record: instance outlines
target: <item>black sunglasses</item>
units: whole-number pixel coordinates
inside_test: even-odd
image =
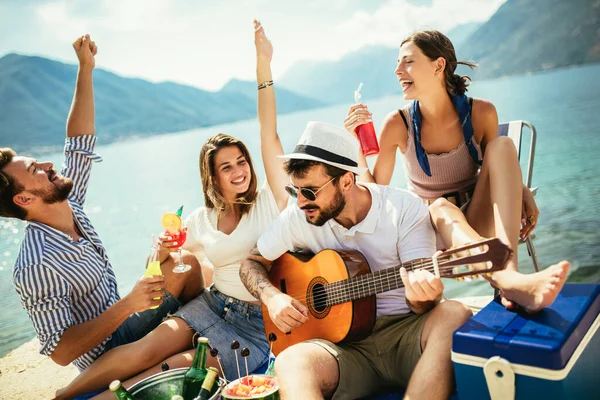
[[[298,188],[292,185],[291,183],[285,186],[286,191],[291,197],[296,198],[298,197],[298,192],[300,192],[307,200],[311,201],[315,201],[318,193],[326,186],[336,178],[334,177],[315,191],[311,189],[307,188]]]

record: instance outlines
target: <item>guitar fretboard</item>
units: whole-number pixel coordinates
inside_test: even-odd
[[[392,267],[340,281],[329,283],[324,286],[326,302],[325,306],[330,306],[385,292],[404,287],[400,274],[400,268],[403,267],[408,271],[421,268],[431,269],[431,259],[420,259],[405,263],[397,267]],[[441,260],[439,265],[444,264]]]

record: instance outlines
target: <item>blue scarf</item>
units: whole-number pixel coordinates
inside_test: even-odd
[[[473,141],[474,130],[472,125],[471,116],[471,108],[467,96],[463,94],[462,96],[452,95],[450,96],[461,122],[465,143],[466,143],[471,157],[477,164],[481,165],[482,161],[479,157],[478,153]],[[411,118],[413,126],[416,155],[419,163],[424,172],[429,176],[432,176],[428,160],[427,155],[421,144],[421,130],[422,120],[419,106],[419,102],[415,100],[410,109]]]

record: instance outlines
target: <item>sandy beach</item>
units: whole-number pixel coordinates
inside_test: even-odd
[[[65,386],[78,374],[78,370],[72,365],[62,367],[56,364],[48,357],[38,354],[39,342],[35,337],[0,359],[0,400],[28,400],[51,399],[57,389]],[[492,300],[492,296],[475,296],[471,297],[454,298],[469,306],[475,314]],[[595,275],[593,281],[600,283],[600,276]]]
[[[0,400],[28,400],[51,399],[57,389],[66,385],[78,374],[77,368],[72,365],[62,367],[55,363],[48,357],[39,354],[39,343],[37,339],[33,339],[0,359]]]

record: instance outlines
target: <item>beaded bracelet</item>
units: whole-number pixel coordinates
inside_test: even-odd
[[[258,85],[258,90],[260,90],[273,85],[273,80],[269,80],[271,81],[266,81]]]

